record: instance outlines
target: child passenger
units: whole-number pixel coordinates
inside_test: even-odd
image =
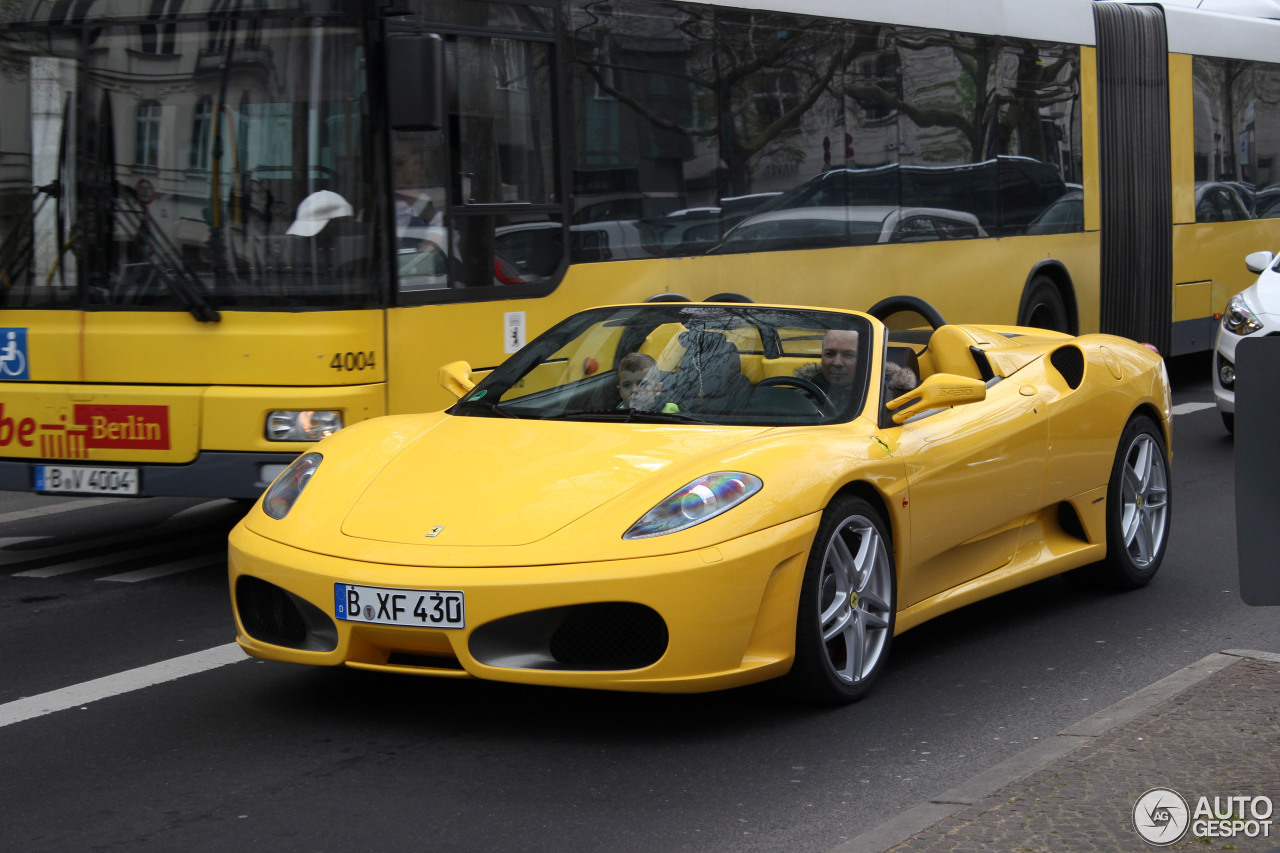
[[[622,402],[619,408],[642,410],[653,410],[657,408],[657,396],[663,388],[656,362],[651,356],[639,352],[627,354],[618,364],[618,389]]]

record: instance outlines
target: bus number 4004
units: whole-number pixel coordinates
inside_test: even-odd
[[[358,352],[335,353],[329,365],[332,369],[340,371],[361,371],[376,368],[376,360],[374,351]]]

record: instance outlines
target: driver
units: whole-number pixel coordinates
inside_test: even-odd
[[[808,363],[793,371],[796,377],[810,381],[824,393],[838,409],[843,409],[851,396],[857,373],[859,334],[856,330],[831,329],[826,332],[823,339],[819,364]]]
[[[794,375],[812,382],[824,392],[838,408],[842,408],[852,395],[858,375],[858,356],[859,334],[856,330],[830,329],[824,336],[819,364],[807,364],[795,370]],[[918,379],[913,371],[908,368],[886,361],[884,368],[886,380],[891,397],[896,397],[918,386]]]

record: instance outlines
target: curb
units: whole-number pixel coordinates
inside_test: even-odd
[[[1228,650],[1211,654],[1068,727],[1055,736],[1022,751],[929,800],[830,850],[829,853],[881,853],[905,841],[1005,787],[1091,743],[1094,739],[1135,718],[1242,659],[1253,659],[1280,663],[1280,654],[1249,650]]]

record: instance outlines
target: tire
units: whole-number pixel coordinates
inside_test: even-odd
[[[1234,413],[1228,412],[1220,412],[1223,424],[1226,430],[1229,434],[1234,435]]]
[[[890,649],[896,617],[896,575],[889,535],[881,514],[862,498],[839,496],[825,509],[806,567],[799,602],[794,663],[785,681],[792,694],[807,701],[831,705],[848,704],[866,695],[884,667]]]
[[[1106,524],[1107,554],[1103,561],[1085,570],[1087,578],[1111,588],[1129,590],[1146,586],[1158,571],[1167,547],[1171,517],[1171,487],[1167,451],[1162,433],[1157,425],[1146,415],[1135,415],[1127,424],[1122,434],[1107,491]]]
[[[1036,275],[1030,282],[1019,316],[1018,325],[1023,326],[1041,328],[1070,334],[1068,311],[1063,297],[1051,278],[1044,275]]]

